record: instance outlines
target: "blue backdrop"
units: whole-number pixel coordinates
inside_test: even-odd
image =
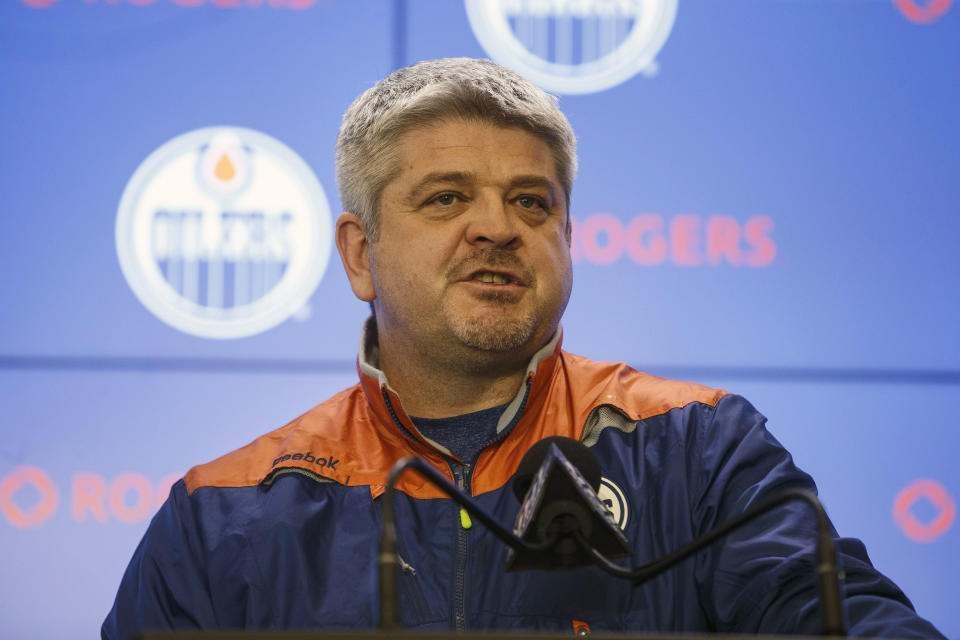
[[[399,65],[444,56],[490,56],[533,76],[556,95],[578,134],[581,168],[573,196],[575,285],[564,323],[566,349],[597,359],[620,360],[656,374],[693,380],[743,393],[770,418],[770,428],[814,477],[838,530],[865,541],[873,559],[948,636],[960,636],[955,601],[960,570],[956,502],[960,493],[955,406],[960,397],[960,254],[954,245],[960,234],[960,8],[950,0],[609,0],[573,3],[556,0],[7,0],[0,8],[0,184],[7,213],[0,224],[0,398],[4,411],[0,458],[0,637],[79,638],[97,634],[127,561],[173,478],[293,418],[354,381],[355,348],[367,307],[353,298],[334,251],[329,261],[331,220],[339,213],[332,150],[341,115],[355,96]]]

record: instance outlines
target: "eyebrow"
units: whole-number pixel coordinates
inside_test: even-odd
[[[440,184],[463,184],[475,182],[475,174],[469,172],[451,171],[449,172],[432,172],[426,175],[411,188],[407,195],[410,200],[417,200],[434,186]],[[543,176],[535,174],[516,176],[509,181],[509,189],[524,188],[543,188],[548,191],[551,199],[556,200],[556,186],[554,182]]]
[[[534,174],[532,175],[523,175],[514,177],[510,182],[510,189],[523,188],[543,188],[547,190],[550,196],[551,200],[556,200],[556,183],[543,176]]]
[[[456,171],[448,172],[431,172],[426,175],[411,188],[407,195],[410,200],[417,200],[434,185],[441,184],[461,184],[473,182],[475,177],[473,173]]]

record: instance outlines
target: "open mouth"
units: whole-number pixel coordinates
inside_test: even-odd
[[[476,271],[469,276],[468,280],[473,281],[477,281],[489,284],[503,285],[514,284],[522,284],[518,279],[510,274],[491,271]]]

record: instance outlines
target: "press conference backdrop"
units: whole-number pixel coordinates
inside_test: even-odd
[[[955,516],[960,487],[956,409],[960,387],[960,251],[960,5],[951,0],[8,0],[0,5],[0,182],[5,213],[0,234],[0,397],[4,413],[0,455],[0,637],[30,639],[95,637],[133,549],[173,481],[188,469],[276,428],[355,380],[355,349],[366,306],[353,298],[332,247],[332,223],[339,211],[332,150],[341,115],[355,96],[396,67],[444,55],[489,57],[523,72],[557,96],[578,134],[581,168],[573,196],[575,286],[564,321],[566,349],[598,359],[621,360],[655,374],[689,379],[743,393],[769,417],[771,430],[815,478],[838,530],[865,541],[873,559],[948,636],[959,636],[960,536]]]

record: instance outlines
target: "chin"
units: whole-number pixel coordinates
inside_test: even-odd
[[[461,343],[473,349],[492,352],[506,352],[518,350],[528,345],[535,332],[536,326],[536,321],[532,316],[523,318],[486,318],[460,319],[450,323],[451,330]]]

